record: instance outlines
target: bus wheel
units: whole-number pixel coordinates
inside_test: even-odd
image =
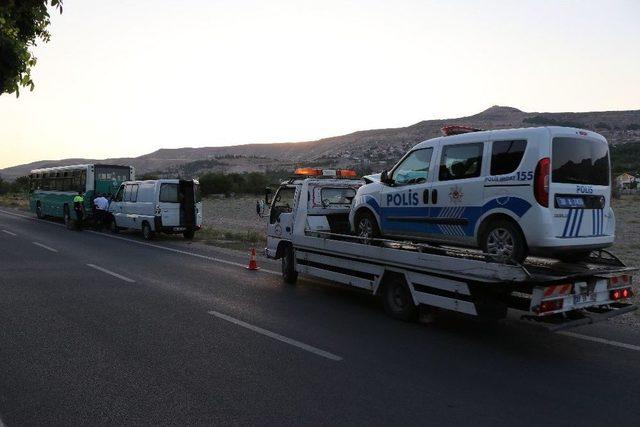
[[[393,275],[385,278],[384,286],[381,294],[385,310],[388,315],[394,318],[404,321],[413,321],[417,319],[418,315],[418,308],[414,303],[411,293],[403,276],[397,275]]]
[[[64,219],[64,223],[67,229],[71,230],[75,228],[75,226],[74,221],[71,219],[70,212],[67,204],[64,207],[64,213],[63,215]]]
[[[145,221],[142,225],[142,235],[145,240],[150,240],[153,238],[154,234],[149,224]]]
[[[183,232],[183,235],[184,239],[191,240],[193,239],[195,234],[195,230],[187,230]]]
[[[282,259],[281,257],[282,269],[282,277],[284,282],[290,284],[294,284],[297,282],[298,274],[295,270],[294,252],[292,246],[286,246],[284,249]]]
[[[36,205],[36,212],[37,218],[42,219],[44,219],[44,215],[42,210],[42,206],[40,201],[38,201]]]

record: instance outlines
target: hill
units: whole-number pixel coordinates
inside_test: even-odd
[[[204,171],[233,172],[266,171],[292,167],[296,164],[310,164],[337,167],[356,167],[375,170],[392,164],[410,147],[423,140],[440,135],[440,128],[446,124],[461,124],[488,129],[493,129],[550,125],[565,125],[594,130],[604,135],[613,146],[640,140],[640,110],[572,113],[554,113],[524,112],[512,107],[495,106],[472,116],[449,119],[427,120],[405,127],[359,131],[349,134],[312,141],[265,144],[252,144],[221,147],[162,149],[142,156],[104,159],[69,159],[33,162],[0,170],[0,177],[11,180],[28,173],[33,168],[83,163],[120,163],[133,165],[139,173],[155,172],[164,175],[196,176]]]

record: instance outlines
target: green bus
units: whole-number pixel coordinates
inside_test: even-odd
[[[92,215],[92,201],[99,194],[104,194],[108,199],[110,195],[114,195],[122,182],[135,179],[134,167],[130,166],[101,164],[86,164],[36,169],[30,172],[30,210],[36,214],[38,218],[55,217],[64,219],[67,224],[76,219],[75,212],[73,208],[73,199],[80,191],[84,197],[84,203],[85,219],[90,219]]]

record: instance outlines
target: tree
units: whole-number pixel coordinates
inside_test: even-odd
[[[30,51],[39,39],[47,43],[50,39],[50,34],[47,29],[50,23],[50,17],[48,9],[48,5],[62,13],[62,0],[0,0],[0,95],[4,93],[15,93],[19,96],[19,87],[28,87],[33,91],[34,83],[31,77],[31,70],[36,64],[36,59]]]

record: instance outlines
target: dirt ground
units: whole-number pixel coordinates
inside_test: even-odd
[[[241,196],[229,198],[203,198],[203,221],[205,226],[227,231],[242,232],[252,230],[261,233],[265,233],[267,220],[258,216],[256,212],[256,202],[260,197],[252,197]]]

